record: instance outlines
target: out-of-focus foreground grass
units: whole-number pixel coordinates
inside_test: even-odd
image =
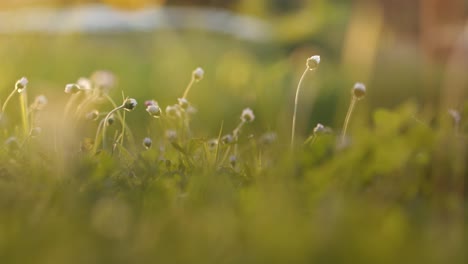
[[[28,89],[30,96],[45,94],[49,101],[43,134],[35,140],[27,153],[1,148],[0,157],[0,263],[339,263],[462,263],[466,258],[464,243],[466,232],[466,193],[467,121],[462,120],[457,137],[438,95],[443,93],[444,68],[438,64],[425,65],[415,47],[391,42],[368,54],[362,51],[353,65],[354,53],[339,45],[345,38],[344,18],[335,28],[338,33],[320,29],[307,45],[284,43],[249,43],[226,36],[203,32],[169,31],[151,33],[46,35],[28,34],[0,36],[0,98],[5,98],[21,76],[27,76],[30,82]],[[255,110],[256,120],[245,129],[243,142],[247,142],[241,167],[213,169],[208,163],[195,164],[190,168],[176,157],[171,164],[158,161],[157,148],[135,153],[133,157],[116,158],[106,154],[94,156],[77,155],[60,176],[52,149],[54,122],[59,122],[68,95],[63,94],[64,85],[100,69],[111,70],[118,78],[118,84],[110,95],[120,102],[121,91],[139,101],[138,109],[127,115],[127,121],[138,142],[146,136],[152,121],[144,111],[143,100],[154,99],[164,106],[173,103],[183,92],[193,69],[198,66],[204,67],[206,77],[191,90],[190,100],[199,110],[192,123],[196,136],[203,139],[216,138],[222,123],[224,131],[231,131],[238,124],[240,111],[247,106]],[[307,77],[301,94],[298,133],[299,139],[305,139],[318,121],[332,128],[335,134],[321,136],[311,145],[289,152],[289,138],[294,90],[308,56],[320,53],[322,62],[318,71]],[[349,130],[353,143],[345,149],[336,149],[335,138],[339,133],[350,98],[350,89],[355,81],[365,81],[368,87],[368,95],[358,105]],[[277,142],[264,149],[247,140],[248,135],[258,138],[266,131],[278,132]],[[19,125],[16,100],[8,108],[9,124]],[[468,105],[460,98],[461,104],[452,106],[468,117]],[[84,132],[83,137],[95,137],[92,130]],[[372,56],[372,66],[368,65],[367,56]]]

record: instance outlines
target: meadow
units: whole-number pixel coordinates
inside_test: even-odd
[[[399,64],[388,55],[380,55],[373,79],[359,80],[340,65],[336,50],[318,41],[314,47],[298,48],[294,46],[244,42],[224,36],[198,32],[160,32],[153,34],[68,35],[62,36],[29,34],[1,36],[0,57],[1,114],[0,157],[0,263],[465,263],[467,153],[468,101],[450,113],[437,102],[441,70],[431,79],[411,78],[422,69],[409,59]],[[320,63],[304,76],[298,101],[295,141],[291,147],[291,126],[296,88],[311,55],[321,55]],[[356,82],[366,84],[365,96],[356,102],[345,137],[343,127]],[[191,90],[184,96],[187,86],[192,82]]]

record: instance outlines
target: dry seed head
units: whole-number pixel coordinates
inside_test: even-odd
[[[309,70],[314,70],[319,67],[320,61],[320,56],[318,55],[314,55],[307,59],[307,61],[306,65]]]
[[[137,101],[133,98],[128,98],[130,99],[126,99],[124,104],[124,108],[125,110],[130,111],[134,110],[137,105]]]
[[[356,82],[354,86],[352,91],[355,98],[359,100],[363,98],[365,98],[364,97],[366,93],[366,88],[364,84],[359,82]]]
[[[147,149],[151,148],[152,144],[152,140],[148,137],[147,137],[143,139],[143,146]]]
[[[26,89],[29,82],[27,78],[25,77],[23,77],[17,81],[15,85],[15,87],[18,93],[21,93]]]
[[[253,122],[255,118],[255,116],[253,112],[250,108],[245,108],[247,109],[244,109],[241,115],[241,120],[244,122]]]
[[[158,105],[156,104],[152,104],[147,106],[146,110],[149,114],[151,116],[155,118],[159,118],[161,115],[161,111]]]
[[[192,76],[194,80],[198,82],[199,81],[203,79],[204,75],[204,71],[201,67],[197,67],[192,73]]]
[[[64,92],[68,94],[74,94],[78,93],[81,89],[81,87],[77,84],[67,84],[65,87]]]

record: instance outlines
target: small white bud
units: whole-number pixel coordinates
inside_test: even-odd
[[[241,115],[241,120],[244,122],[253,122],[255,118],[255,116],[253,112],[250,108],[245,108],[247,109],[244,109]]]
[[[109,126],[112,125],[115,121],[115,117],[113,113],[107,120],[107,124],[105,125]]]
[[[314,70],[319,67],[320,61],[320,56],[318,55],[314,55],[307,59],[307,61],[306,66],[307,66],[309,70]]]
[[[207,142],[208,146],[209,149],[212,150],[216,149],[216,148],[218,145],[218,139],[212,139]]]
[[[156,104],[152,104],[147,106],[146,110],[149,114],[150,115],[155,118],[159,118],[161,115],[161,111],[158,105]]]
[[[27,78],[25,77],[23,77],[17,81],[15,85],[15,87],[18,93],[22,93],[26,89],[29,82]]]
[[[130,99],[126,99],[124,104],[124,108],[125,110],[130,111],[134,110],[137,105],[137,101],[133,98],[128,98]]]
[[[201,67],[197,67],[193,72],[192,74],[193,78],[195,81],[199,81],[203,79],[204,75],[204,71]]]
[[[77,84],[67,84],[65,87],[64,92],[68,94],[74,94],[78,93],[81,89],[79,85]]]
[[[92,90],[92,85],[91,81],[87,78],[82,77],[78,79],[76,84],[84,91],[87,92]]]
[[[178,98],[178,103],[181,108],[185,110],[187,110],[189,107],[189,103],[187,99],[185,98]]]
[[[87,120],[96,121],[99,117],[99,111],[97,110],[93,110],[89,112],[85,116]]]
[[[353,88],[353,96],[358,99],[358,100],[363,98],[365,96],[366,92],[366,88],[364,84],[359,82],[357,84],[356,82]]]
[[[147,149],[151,148],[152,144],[152,140],[148,137],[147,137],[143,139],[143,146]]]
[[[234,142],[234,138],[233,137],[231,134],[226,134],[228,135],[223,136],[221,140],[222,143],[225,144],[230,144]]]
[[[167,106],[166,109],[166,115],[170,117],[175,118],[180,117],[181,114],[179,109],[178,105],[175,105],[171,106]]]
[[[177,139],[177,132],[174,130],[166,130],[165,135],[166,139],[171,142],[175,142]]]
[[[321,134],[326,132],[326,128],[321,124],[319,122],[313,130],[313,133],[316,134]]]

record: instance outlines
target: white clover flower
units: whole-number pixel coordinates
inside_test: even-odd
[[[356,82],[353,88],[353,94],[356,99],[361,99],[365,96],[366,92],[366,88],[364,84],[359,82],[357,84]]]
[[[181,114],[179,109],[178,105],[174,105],[172,106],[167,106],[165,112],[166,110],[166,115],[170,117],[175,118],[180,117]]]
[[[188,109],[190,104],[189,103],[187,99],[185,98],[178,98],[178,103],[179,105],[182,109],[186,110]]]
[[[18,93],[20,93],[24,92],[27,87],[27,86],[29,82],[27,78],[25,77],[23,77],[17,81],[15,85],[15,87]]]
[[[130,111],[134,110],[138,103],[137,103],[136,99],[132,98],[128,98],[130,99],[126,99],[124,105],[124,109],[128,111]]]
[[[317,68],[319,68],[318,67],[320,63],[320,56],[318,55],[314,55],[307,59],[307,63],[306,64],[309,70],[313,70]]]
[[[159,118],[161,116],[161,112],[160,107],[156,104],[152,104],[147,106],[146,110],[149,114],[151,116],[155,118]]]
[[[193,78],[195,81],[199,81],[203,79],[204,75],[204,71],[201,67],[197,67],[192,73]]]
[[[78,93],[81,89],[81,88],[78,84],[74,84],[74,83],[72,84],[67,84],[65,87],[64,92],[68,94],[74,94]]]
[[[143,140],[143,146],[147,149],[151,148],[152,144],[152,142],[151,138],[147,137],[146,136]]]
[[[242,122],[253,122],[255,118],[255,116],[253,112],[250,108],[245,108],[247,109],[244,109],[241,115],[241,118]]]

